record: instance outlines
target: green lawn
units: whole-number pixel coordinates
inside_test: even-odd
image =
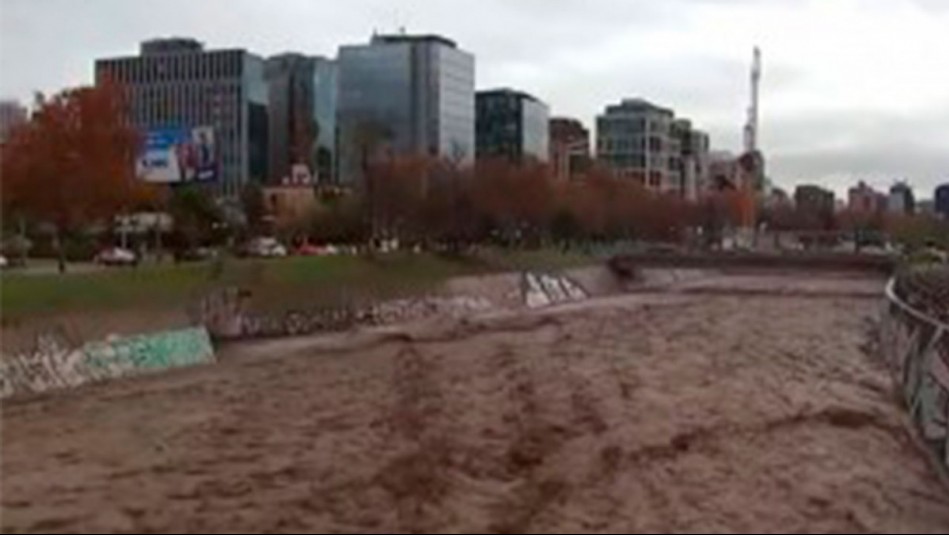
[[[591,262],[588,257],[551,250],[521,251],[487,250],[474,258],[455,259],[429,254],[394,253],[369,258],[363,256],[297,257],[278,259],[229,259],[218,265],[204,263],[116,268],[88,273],[46,274],[4,273],[0,278],[0,312],[4,321],[41,317],[62,312],[103,311],[117,312],[182,307],[215,287],[235,284],[253,291],[255,307],[270,308],[304,307],[352,299],[389,297],[422,292],[453,276],[521,269],[554,269]]]

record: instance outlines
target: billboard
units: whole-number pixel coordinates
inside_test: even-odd
[[[217,176],[217,156],[214,131],[213,127],[203,126],[194,128],[172,127],[153,129],[146,132],[143,154],[138,158],[137,171],[140,177],[149,182],[172,183],[214,180]]]

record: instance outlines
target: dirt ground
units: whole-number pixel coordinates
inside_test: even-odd
[[[132,532],[424,532],[643,532],[949,532],[949,496],[910,439],[901,410],[894,404],[889,374],[872,359],[872,331],[880,300],[859,295],[794,295],[795,284],[808,291],[821,286],[811,274],[785,280],[780,295],[693,293],[623,295],[534,312],[500,313],[460,322],[443,318],[427,324],[222,349],[219,365],[87,388],[3,407],[2,526],[5,532],[127,531]],[[859,288],[882,288],[882,280],[862,280]]]

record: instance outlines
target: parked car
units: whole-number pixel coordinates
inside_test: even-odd
[[[93,260],[97,263],[108,266],[129,266],[138,264],[138,256],[131,250],[120,247],[108,247],[98,252]]]
[[[298,246],[293,250],[293,254],[303,256],[322,256],[339,254],[338,248],[330,244],[324,245],[315,245],[308,242],[304,242]]]
[[[326,254],[322,248],[318,246],[312,244],[308,242],[304,242],[296,247],[293,251],[293,255],[304,256],[317,256],[321,255]]]
[[[181,262],[194,261],[202,261],[216,259],[219,255],[218,250],[207,247],[194,247],[196,248],[185,249],[174,252],[175,261]]]
[[[2,255],[0,255],[0,269],[4,269],[8,267],[9,263],[6,257]]]
[[[281,257],[287,256],[287,250],[285,246],[279,243],[279,241],[271,237],[260,237],[249,240],[241,249],[241,254],[245,256],[266,258]]]

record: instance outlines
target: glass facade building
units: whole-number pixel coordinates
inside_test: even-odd
[[[550,163],[555,177],[559,180],[566,180],[575,178],[589,169],[592,164],[590,157],[590,141],[589,132],[578,119],[562,117],[550,118],[549,125],[549,143]]]
[[[213,127],[218,169],[215,188],[220,196],[236,197],[246,182],[264,180],[267,175],[268,118],[267,113],[268,91],[264,76],[264,60],[241,49],[205,50],[201,43],[192,39],[155,39],[142,43],[139,56],[102,59],[95,62],[96,83],[108,80],[118,83],[124,88],[129,99],[129,121],[143,132],[170,127],[182,128]]]
[[[934,193],[934,211],[939,215],[949,220],[949,183],[945,183],[936,187]]]
[[[693,127],[691,121],[684,119],[676,119],[673,123],[672,128],[673,136],[677,142],[680,153],[677,159],[673,155],[673,161],[678,165],[672,178],[679,180],[679,192],[681,196],[691,201],[697,200],[702,194],[710,188],[710,142],[708,134]]]
[[[675,135],[673,128],[674,115],[672,110],[660,107],[641,99],[624,99],[620,104],[607,106],[605,112],[597,117],[596,155],[598,160],[606,164],[616,176],[637,180],[649,189],[660,192],[677,191],[681,184],[680,141]]]
[[[476,98],[477,106],[476,126],[477,152],[478,158],[490,158],[501,157],[517,162],[527,157],[544,162],[549,159],[549,110],[547,105],[527,93],[506,89],[479,91]]]
[[[270,182],[275,183],[291,175],[292,165],[304,164],[315,178],[322,183],[335,182],[337,73],[335,62],[321,57],[311,57],[298,54],[283,54],[266,59],[266,78],[268,86],[269,144],[268,166]]]
[[[376,35],[368,45],[341,46],[338,57],[339,81],[337,120],[339,131],[339,176],[341,182],[356,182],[360,179],[365,157],[377,157],[380,153],[401,154],[418,154],[449,159],[463,163],[470,161],[474,155],[474,56],[457,48],[454,42],[438,36]]]

